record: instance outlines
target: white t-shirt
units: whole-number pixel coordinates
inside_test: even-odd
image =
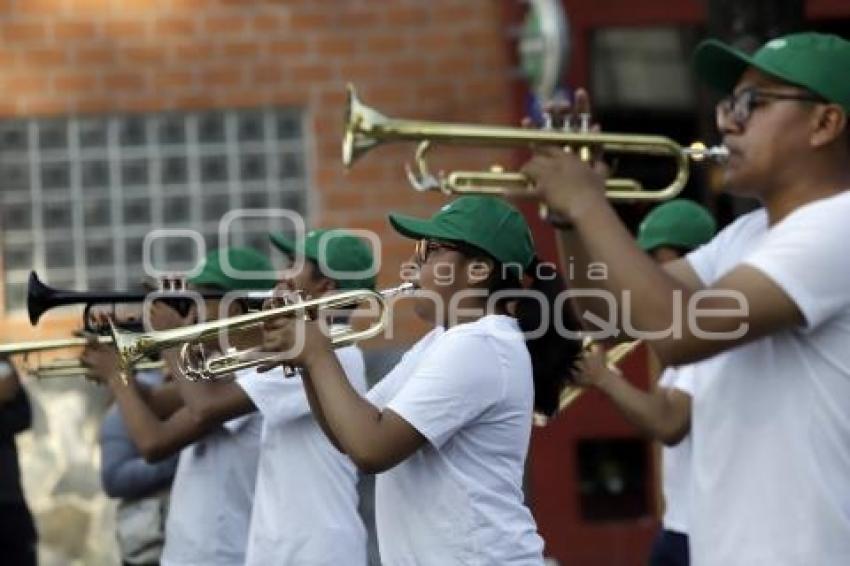
[[[781,287],[796,304],[806,319],[804,327],[787,330],[725,352],[695,365],[693,414],[691,548],[694,565],[827,565],[850,564],[850,260],[846,254],[850,241],[850,191],[803,206],[770,228],[764,209],[743,216],[719,234],[712,242],[687,256],[702,281],[708,286],[742,262],[761,271]]]
[[[229,421],[200,440],[182,450],[171,491],[166,527],[165,544],[161,560],[162,566],[241,566],[244,562],[259,453],[259,444],[262,418],[256,414],[249,414]]]
[[[515,318],[492,315],[445,330],[435,329],[416,344],[381,382],[370,391],[367,398],[380,409],[391,409],[420,432],[429,442],[405,461],[376,477],[376,519],[381,560],[386,565],[541,565],[543,545],[530,512],[523,503],[522,480],[532,423],[534,389],[530,356]]]
[[[684,534],[688,534],[688,528],[691,456],[691,435],[687,434],[676,446],[662,446],[662,489],[665,505],[663,524],[664,529]],[[688,365],[677,368],[668,368],[662,373],[658,383],[659,387],[677,389],[691,396],[693,388],[693,375],[692,366]]]
[[[285,565],[365,565],[367,558],[366,531],[358,511],[357,470],[349,458],[337,450],[327,438],[312,415],[300,376],[288,378],[279,369],[264,374],[248,371],[240,373],[237,380],[263,416],[262,445],[251,526],[245,564],[258,566]],[[366,391],[365,369],[362,353],[357,346],[349,346],[335,351],[353,387],[362,394]]]

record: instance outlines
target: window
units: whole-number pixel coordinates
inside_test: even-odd
[[[250,109],[201,112],[11,120],[0,122],[0,224],[7,311],[23,308],[28,274],[32,268],[52,286],[70,289],[123,289],[136,286],[143,275],[142,243],[147,232],[159,228],[195,229],[203,235],[209,250],[217,246],[220,216],[236,208],[286,208],[305,215],[307,181],[301,112],[290,109]],[[259,245],[262,251],[269,252],[267,231],[285,229],[272,217],[234,223],[238,231],[231,232],[228,245]],[[156,266],[179,269],[194,265],[196,250],[185,238],[153,247]]]
[[[591,45],[592,75],[592,90],[594,105],[598,107],[626,107],[633,109],[690,110],[695,106],[696,101],[692,76],[689,66],[689,59],[694,42],[694,31],[687,28],[604,28],[594,32]]]
[[[635,519],[649,515],[650,496],[648,492],[649,478],[649,447],[645,441],[636,439],[616,438],[580,440],[577,446],[577,460],[579,483],[579,505],[582,518],[587,521],[615,521]]]

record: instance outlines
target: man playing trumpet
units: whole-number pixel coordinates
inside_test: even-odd
[[[602,178],[576,156],[545,147],[523,168],[553,211],[573,224],[562,239],[574,257],[607,264],[610,276],[601,284],[617,298],[632,294],[630,318],[638,329],[659,333],[646,340],[664,364],[674,366],[701,361],[694,369],[691,529],[691,555],[695,564],[844,564],[850,556],[850,418],[847,408],[850,391],[850,264],[843,260],[850,235],[850,140],[848,120],[850,113],[850,42],[835,36],[803,33],[771,40],[751,57],[713,40],[701,44],[694,57],[695,70],[709,85],[728,95],[717,105],[717,124],[729,153],[723,180],[728,191],[758,199],[764,207],[736,220],[707,245],[660,268],[638,248],[604,197]],[[676,325],[676,313],[689,313],[688,323]]]

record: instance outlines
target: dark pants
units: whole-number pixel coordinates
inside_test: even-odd
[[[0,561],[5,564],[13,564],[17,566],[35,566],[37,562],[37,537],[32,518],[27,507],[22,504],[2,504],[0,508]]]
[[[689,561],[688,538],[686,534],[667,530],[662,530],[655,539],[652,549],[649,561],[649,566],[689,566]]]

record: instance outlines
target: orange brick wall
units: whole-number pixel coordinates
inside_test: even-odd
[[[383,236],[382,286],[396,283],[398,263],[409,256],[410,243],[389,232],[385,217],[388,209],[417,214],[431,213],[442,201],[442,197],[416,195],[407,185],[402,168],[414,149],[408,145],[376,149],[346,174],[339,158],[345,82],[354,82],[364,102],[391,116],[438,120],[505,123],[512,119],[510,51],[501,0],[311,0],[3,0],[0,18],[0,118],[7,117],[275,105],[300,107],[308,113],[311,224],[370,228]],[[3,320],[0,340],[23,339],[31,330],[23,317],[15,315]],[[51,333],[77,321],[60,324],[54,315],[54,326],[40,330]]]

